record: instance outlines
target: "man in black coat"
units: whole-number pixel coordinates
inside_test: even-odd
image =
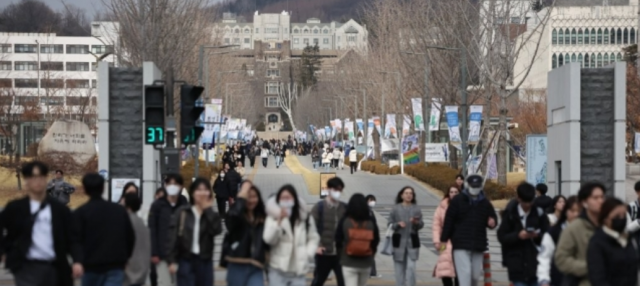
[[[135,234],[127,210],[119,204],[107,201],[102,198],[105,181],[103,177],[96,173],[88,173],[83,177],[82,182],[85,192],[90,198],[88,202],[77,209],[73,214],[82,247],[81,260],[85,273],[82,279],[82,286],[96,286],[123,285],[125,278],[124,270],[132,254],[135,243]]]
[[[517,187],[517,199],[515,203],[510,203],[503,213],[501,224],[497,232],[497,236],[502,246],[503,264],[508,269],[508,277],[512,284],[526,286],[538,286],[536,274],[538,249],[542,240],[542,236],[548,230],[549,226],[548,218],[542,208],[536,207],[533,203],[535,196],[535,190],[534,186],[528,183],[524,182]]]
[[[479,277],[482,271],[483,254],[488,245],[487,228],[492,229],[496,227],[497,216],[494,208],[491,203],[485,196],[483,191],[484,181],[483,177],[479,175],[471,175],[466,178],[465,184],[465,188],[462,193],[451,200],[447,210],[440,240],[444,246],[450,239],[453,246],[453,258],[459,283],[463,286],[476,285],[471,281],[476,281]]]
[[[240,174],[235,171],[235,166],[229,163],[225,163],[224,168],[226,173],[225,180],[227,180],[229,196],[232,200],[232,201],[235,200],[236,196],[237,196],[238,190],[239,185],[242,180]]]
[[[172,217],[175,211],[180,207],[188,204],[186,198],[180,194],[184,182],[182,176],[178,174],[168,174],[165,179],[165,187],[167,195],[154,201],[150,209],[148,219],[148,226],[150,230],[151,240],[151,261],[156,266],[158,279],[158,286],[173,286],[169,269],[169,265],[166,260],[168,256],[170,247],[169,242],[170,235],[169,231]]]
[[[550,197],[546,195],[548,188],[546,184],[540,183],[535,186],[535,190],[536,196],[534,203],[535,206],[540,208],[544,211],[551,213],[552,213],[556,210],[552,209],[556,206],[553,206],[553,199]]]
[[[4,266],[12,272],[16,286],[73,286],[73,279],[82,276],[83,270],[80,260],[80,247],[73,232],[73,221],[71,211],[57,200],[48,196],[46,191],[47,183],[48,168],[43,162],[35,161],[22,165],[21,174],[25,181],[26,197],[9,202],[0,214],[0,250],[6,258]],[[70,255],[74,262],[72,275],[72,268],[67,259]]]

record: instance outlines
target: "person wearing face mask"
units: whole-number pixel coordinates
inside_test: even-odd
[[[443,247],[440,242],[440,238],[442,231],[442,227],[444,223],[445,216],[451,200],[461,192],[457,184],[451,186],[445,194],[441,202],[435,211],[432,226],[432,237],[435,248],[439,253],[438,260],[434,271],[433,276],[441,279],[444,286],[448,286],[459,285],[458,280],[455,276],[455,269],[453,261],[451,241],[448,241],[446,246]]]
[[[177,209],[188,204],[187,199],[180,194],[183,187],[183,179],[181,175],[177,174],[168,174],[165,179],[165,188],[167,195],[154,201],[150,209],[148,217],[148,226],[150,231],[151,241],[151,261],[156,267],[157,278],[159,286],[173,286],[172,281],[167,260],[170,248],[169,240],[170,236],[170,229],[171,219]]]
[[[566,227],[560,236],[554,257],[555,262],[558,270],[564,274],[563,283],[569,285],[590,286],[591,284],[588,278],[587,254],[588,244],[590,239],[593,235],[595,230],[599,225],[599,216],[606,191],[606,189],[603,184],[596,182],[583,184],[578,192],[578,200],[582,204],[583,208],[582,212],[579,217]],[[593,286],[601,286],[597,284]]]
[[[177,286],[198,286],[213,285],[214,281],[213,264],[214,238],[222,232],[221,217],[211,208],[213,196],[209,181],[203,178],[197,178],[190,186],[191,205],[186,205],[179,208],[172,219],[170,238],[170,250],[167,260],[170,264],[170,273],[176,274]]]
[[[446,250],[447,241],[450,241],[453,248],[453,259],[460,286],[475,286],[482,271],[483,254],[488,245],[487,228],[494,229],[497,225],[497,215],[493,206],[490,201],[486,198],[483,191],[484,183],[484,178],[479,175],[476,174],[466,177],[465,188],[460,195],[455,196],[450,202],[445,217],[440,238],[441,248],[443,244]]]
[[[327,181],[327,186],[329,190],[329,194],[325,199],[320,201],[313,207],[311,212],[320,238],[320,242],[316,251],[314,277],[311,286],[323,286],[332,270],[335,274],[338,286],[344,286],[344,280],[340,263],[340,259],[336,250],[335,243],[335,236],[339,220],[343,217],[346,211],[346,204],[340,201],[340,197],[344,188],[344,183],[339,177],[334,177]]]
[[[366,196],[367,203],[369,207],[370,215],[370,217],[375,225],[377,226],[377,220],[374,213],[373,208],[375,207],[376,203],[376,198],[374,195],[370,194]],[[372,262],[372,264],[370,274],[370,278],[381,278],[382,276],[377,273],[375,258]],[[356,153],[355,149],[351,151]]]
[[[635,240],[629,234],[626,230],[627,221],[626,214],[626,207],[622,201],[616,198],[607,198],[602,205],[598,220],[600,227],[596,229],[588,244],[587,255],[587,259],[588,277],[591,285],[605,286],[624,285],[637,285],[638,279],[638,246]]]
[[[229,199],[230,195],[228,180],[224,178],[226,178],[226,174],[224,170],[221,170],[214,182],[213,187],[216,197],[217,206],[219,214],[223,219],[226,215],[226,204]]]
[[[314,256],[320,239],[316,229],[314,221],[310,217],[310,212],[305,201],[299,198],[295,189],[292,185],[285,185],[278,191],[277,195],[267,200],[266,207],[267,216],[263,236],[264,242],[270,246],[269,273],[269,284],[275,286],[287,285],[292,286],[306,286],[306,274],[310,267],[309,262]]]

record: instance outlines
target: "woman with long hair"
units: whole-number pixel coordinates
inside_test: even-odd
[[[137,185],[133,182],[127,182],[122,189],[122,193],[120,198],[118,202],[120,205],[125,206],[125,203],[124,198],[126,194],[131,193],[135,193],[139,195],[139,189]]]
[[[458,189],[461,193],[464,189],[464,176],[461,174],[457,174],[455,178],[455,185],[459,186],[458,187]]]
[[[340,220],[337,226],[335,237],[335,244],[340,257],[340,261],[344,278],[345,286],[365,286],[367,283],[380,239],[377,225],[372,217],[367,200],[363,194],[357,193],[350,198],[345,214]]]
[[[452,185],[445,193],[443,198],[436,210],[433,218],[432,231],[433,242],[436,249],[439,253],[438,260],[433,272],[433,276],[441,279],[444,286],[449,286],[458,285],[458,282],[456,277],[452,254],[452,248],[451,241],[448,241],[446,246],[441,245],[440,238],[445,217],[449,204],[450,200],[461,192],[461,191],[457,185]]]
[[[321,163],[321,156],[318,148],[315,144],[311,152],[311,156],[314,170],[317,170]]]
[[[392,236],[393,254],[396,284],[412,286],[416,285],[416,262],[419,256],[420,243],[418,231],[423,228],[424,224],[421,210],[417,203],[415,196],[415,190],[408,186],[401,189],[398,193],[396,199],[396,204],[391,211],[388,223],[391,225],[394,232]]]
[[[550,225],[552,226],[556,224],[561,215],[565,205],[566,205],[566,199],[565,197],[561,195],[557,195],[552,199],[552,203],[550,207],[547,211],[547,215],[549,222]]]
[[[169,256],[167,260],[170,264],[170,273],[176,274],[177,286],[199,286],[212,285],[214,281],[213,263],[214,243],[214,238],[222,232],[221,217],[212,210],[213,193],[209,180],[202,178],[198,178],[190,185],[189,192],[191,205],[181,207],[174,215],[171,232]]]
[[[267,246],[263,240],[264,226],[266,218],[265,206],[262,200],[260,190],[249,181],[243,181],[240,186],[240,190],[235,201],[230,207],[225,223],[229,235],[225,238],[226,242],[223,246],[224,259],[227,265],[227,284],[237,286],[263,286],[264,274],[263,272],[265,267]]]
[[[284,285],[301,286],[306,284],[306,274],[310,267],[309,261],[314,257],[320,239],[306,202],[299,198],[295,189],[292,185],[286,185],[280,188],[276,195],[267,200],[266,206],[267,216],[264,228],[263,238],[266,244],[270,246],[269,273],[269,284],[276,286]]]
[[[556,223],[543,236],[541,244],[541,250],[538,254],[537,276],[539,285],[543,286],[547,285],[552,286],[562,286],[563,275],[557,268],[553,257],[559,237],[566,226],[578,217],[581,211],[581,207],[576,196],[572,196],[567,199]]]

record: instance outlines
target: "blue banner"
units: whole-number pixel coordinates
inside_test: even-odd
[[[459,126],[458,110],[458,106],[445,106],[446,116],[448,125],[449,133],[449,139],[452,145],[457,148],[461,150],[461,138]]]

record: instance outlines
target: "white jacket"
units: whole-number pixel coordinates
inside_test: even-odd
[[[333,154],[325,151],[322,156],[322,163],[325,164],[329,164],[333,158]]]
[[[288,218],[283,219],[279,226],[278,221],[281,214],[281,208],[277,205],[275,196],[268,199],[266,206],[267,217],[264,228],[263,237],[264,242],[270,246],[270,252],[269,267],[287,273],[294,273],[298,276],[306,275],[310,267],[310,261],[315,255],[320,239],[315,226],[314,219],[311,217],[307,220],[310,215],[310,210],[302,199],[299,199],[300,211],[300,218],[297,222],[292,233],[290,221]],[[292,252],[295,248],[295,254],[294,261],[291,261]],[[289,266],[294,265],[292,270]]]
[[[632,201],[634,202],[629,203],[628,207],[627,216],[627,226],[626,228],[628,233],[634,233],[639,230],[640,230],[640,219],[633,219],[638,217],[638,213],[640,210],[640,205],[637,200]]]
[[[551,265],[555,250],[556,246],[551,236],[547,233],[545,233],[542,240],[540,250],[537,257],[538,262],[537,271],[537,277],[539,284],[543,281],[551,282],[550,275],[551,269]]]
[[[354,150],[351,150],[349,156],[349,161],[352,162],[357,162],[357,152],[354,148]]]

